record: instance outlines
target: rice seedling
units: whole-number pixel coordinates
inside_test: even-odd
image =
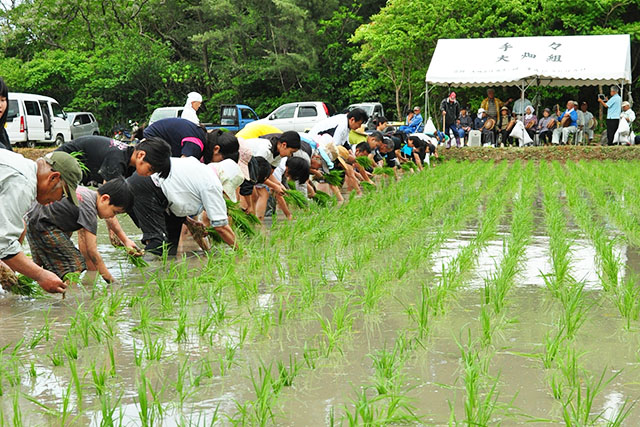
[[[75,389],[77,399],[79,402],[82,401],[83,395],[83,386],[81,382],[78,374],[76,360],[71,358],[67,358],[71,375]]]
[[[291,353],[289,356],[289,367],[287,368],[282,361],[277,361],[277,367],[279,374],[279,378],[278,380],[281,385],[285,387],[289,387],[292,386],[294,378],[298,375],[300,369],[300,365]]]
[[[563,403],[563,419],[567,425],[590,425],[596,423],[601,417],[601,413],[594,415],[594,400],[602,391],[606,386],[618,376],[620,372],[615,373],[609,378],[605,380],[606,367],[599,377],[589,376],[583,379],[584,383],[584,387],[579,383],[572,387],[571,392],[567,394]]]
[[[391,167],[377,167],[373,169],[373,174],[378,175],[382,175],[390,177],[394,177],[395,176],[395,172],[393,168]]]
[[[308,208],[309,204],[308,198],[301,192],[297,190],[291,189],[286,189],[284,197],[285,201],[290,205],[295,206],[301,209]]]
[[[238,203],[231,202],[230,200],[226,200],[227,208],[227,212],[235,229],[242,232],[246,237],[255,237],[257,233],[256,226],[260,225],[260,220],[255,215],[245,212]]]

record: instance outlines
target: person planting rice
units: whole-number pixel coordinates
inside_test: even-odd
[[[359,108],[355,108],[347,114],[339,114],[328,118],[314,125],[309,132],[309,138],[316,140],[317,136],[329,135],[336,146],[344,146],[349,150],[351,147],[348,142],[350,130],[355,130],[361,127],[368,120],[368,116],[366,112]]]
[[[24,254],[21,247],[25,231],[24,216],[35,201],[43,205],[57,201],[66,196],[77,206],[76,188],[82,177],[82,172],[76,159],[66,153],[60,152],[50,153],[34,162],[7,150],[0,150],[0,193],[2,202],[0,208],[0,266],[4,271],[2,285],[5,289],[17,283],[16,276],[7,267],[36,281],[45,291],[53,293],[63,293],[67,286],[56,274],[39,266]]]
[[[308,195],[307,183],[309,178],[310,163],[305,158],[294,156],[282,159],[278,167],[274,170],[273,175],[278,181],[284,184],[290,180],[295,182],[295,186],[306,199]],[[276,193],[275,196],[276,202],[288,220],[293,219],[289,206],[284,196]],[[313,189],[311,195],[313,197]]]
[[[114,283],[114,278],[107,268],[97,249],[97,218],[108,219],[129,209],[133,203],[133,194],[123,177],[118,177],[105,183],[96,191],[80,186],[76,190],[78,206],[66,198],[47,205],[35,204],[27,214],[27,237],[34,262],[52,272],[63,280],[68,273],[80,273],[87,269],[86,283],[93,283],[98,272],[107,283]],[[78,232],[78,249],[71,240],[71,236],[74,231]]]
[[[401,162],[408,162],[413,161],[417,165],[419,170],[423,169],[422,165],[422,161],[421,157],[419,153],[419,148],[422,144],[422,141],[416,136],[409,136],[406,143],[399,151],[399,158]]]
[[[171,148],[171,157],[194,157],[206,163],[217,160],[214,158],[219,154],[227,153],[226,157],[231,158],[237,161],[237,157],[233,157],[230,153],[238,151],[237,140],[235,136],[229,133],[217,129],[209,132],[203,127],[181,118],[166,118],[155,122],[151,125],[143,130],[143,134],[144,138],[155,137],[162,139],[168,143]],[[217,152],[215,146],[219,147]]]
[[[262,157],[274,168],[278,166],[282,158],[291,156],[301,148],[301,141],[300,136],[297,132],[289,131],[269,138],[258,138],[242,141],[242,147],[250,151],[253,157]],[[269,194],[269,188],[274,194],[283,196],[286,188],[272,174],[262,183],[255,184],[253,190],[253,198],[256,214],[260,220],[264,220]]]
[[[396,180],[398,177],[397,168],[400,166],[395,152],[395,145],[393,141],[389,138],[385,136],[383,143],[380,147],[380,154],[382,157],[386,166],[393,168]]]
[[[154,173],[158,173],[162,177],[167,177],[170,170],[170,162],[171,148],[163,139],[152,137],[144,139],[134,146],[102,136],[85,136],[64,144],[56,150],[68,153],[79,153],[79,159],[85,167],[82,181],[83,185],[100,184],[118,177],[129,178],[134,172],[141,176],[149,176]],[[134,253],[139,253],[139,250],[134,242],[126,235],[115,216],[110,216],[106,221],[111,239],[117,247],[121,244],[128,248]]]
[[[171,171],[168,177],[164,179],[157,176],[144,177],[134,174],[127,180],[134,193],[134,204],[129,213],[136,224],[143,232],[142,241],[145,245],[145,250],[155,254],[161,254],[163,245],[167,243],[169,255],[176,255],[183,225],[187,221],[197,224],[195,220],[189,218],[205,211],[213,228],[217,231],[224,242],[235,249],[235,235],[229,225],[222,184],[213,169],[191,157],[177,158],[171,157]]]

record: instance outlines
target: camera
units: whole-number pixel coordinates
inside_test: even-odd
[[[606,99],[605,98],[605,95],[601,93],[602,94],[598,94],[598,98],[602,100]]]

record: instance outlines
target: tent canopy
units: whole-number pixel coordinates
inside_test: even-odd
[[[439,39],[426,75],[426,84],[447,85],[459,87],[532,85],[547,86],[583,86],[616,84],[622,85],[631,83],[630,35],[618,35],[558,36],[470,39]]]

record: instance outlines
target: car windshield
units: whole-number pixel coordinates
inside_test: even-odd
[[[158,109],[153,112],[151,117],[150,120],[151,122],[156,121],[167,118],[177,117],[176,110],[172,109]]]
[[[351,111],[357,108],[363,109],[367,114],[367,115],[371,116],[373,112],[374,108],[374,106],[372,105],[354,104],[350,106],[349,106],[348,110]]]
[[[16,100],[11,100],[10,98],[8,105],[7,120],[11,120],[19,115],[19,110],[18,101]]]

